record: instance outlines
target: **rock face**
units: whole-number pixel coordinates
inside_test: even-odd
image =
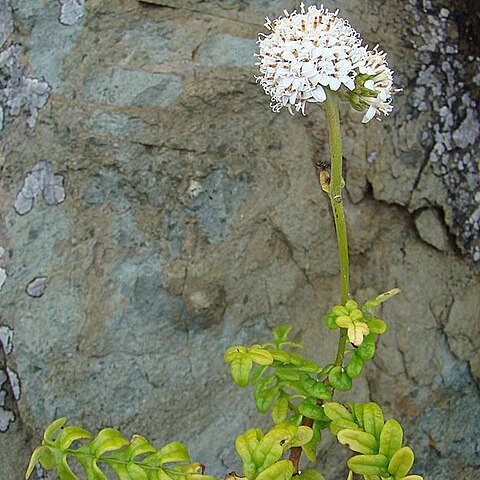
[[[234,438],[249,426],[266,426],[269,419],[256,413],[250,393],[232,386],[222,353],[231,345],[267,341],[272,328],[281,323],[294,324],[295,340],[303,341],[318,361],[325,362],[333,355],[337,339],[323,325],[322,316],[340,295],[335,237],[327,200],[319,189],[312,164],[328,158],[326,122],[321,108],[311,108],[307,117],[271,113],[267,98],[253,79],[255,41],[264,19],[296,6],[290,1],[110,0],[62,1],[0,0],[0,107],[1,111],[0,268],[1,278],[0,462],[4,478],[20,478],[45,425],[61,415],[94,431],[109,424],[129,435],[140,432],[158,445],[175,439],[187,443],[194,458],[206,464],[209,472],[221,476],[240,467],[234,452]],[[478,151],[479,43],[475,2],[428,0],[368,2],[354,0],[342,3],[342,12],[373,46],[377,41],[386,51],[404,93],[396,97],[393,115],[380,124],[361,125],[358,115],[346,108],[342,113],[348,217],[352,257],[352,295],[361,300],[398,285],[403,292],[382,309],[389,328],[380,341],[377,356],[353,389],[358,401],[375,400],[404,422],[407,441],[416,451],[416,471],[436,479],[473,478],[478,468],[480,350],[478,325],[480,196]],[[318,465],[328,479],[345,475],[344,451],[338,446]]]

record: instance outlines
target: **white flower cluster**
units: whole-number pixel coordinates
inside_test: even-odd
[[[304,115],[307,102],[324,102],[326,98],[325,88],[341,93],[344,98],[348,99],[357,110],[366,111],[362,122],[367,122],[380,113],[387,115],[392,109],[390,102],[394,92],[392,80],[393,71],[389,69],[385,60],[386,54],[362,45],[362,41],[358,33],[350,26],[349,22],[337,16],[338,12],[331,12],[323,7],[310,6],[306,12],[303,2],[300,7],[300,13],[284,11],[284,16],[272,21],[267,18],[266,27],[271,33],[259,38],[260,51],[257,57],[261,75],[256,77],[272,100],[271,107],[275,112],[286,106],[290,112],[301,111]]]

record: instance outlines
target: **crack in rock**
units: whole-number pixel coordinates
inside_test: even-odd
[[[25,178],[23,186],[17,195],[14,204],[15,211],[20,215],[24,215],[30,211],[33,207],[35,197],[42,193],[47,205],[57,205],[61,203],[65,200],[65,191],[63,186],[64,178],[62,175],[54,174],[52,166],[48,161],[42,160],[35,165]]]
[[[0,131],[4,128],[5,122],[13,117],[17,117],[22,113],[26,115],[26,122],[30,128],[34,127],[37,119],[39,110],[45,106],[48,100],[51,88],[48,83],[43,80],[26,76],[20,64],[21,47],[17,43],[0,52],[0,104],[1,118]]]

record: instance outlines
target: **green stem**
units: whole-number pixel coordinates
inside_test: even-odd
[[[340,271],[341,281],[341,302],[343,306],[348,300],[349,282],[349,261],[347,236],[342,194],[342,149],[340,125],[338,96],[333,92],[327,90],[326,107],[329,132],[331,155],[330,198],[335,224],[339,254]],[[347,329],[340,329],[340,337],[335,361],[335,365],[342,365],[345,350],[347,335]]]

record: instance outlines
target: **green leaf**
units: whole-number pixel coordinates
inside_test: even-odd
[[[297,369],[297,367],[285,366],[281,367],[276,367],[275,370],[275,374],[279,379],[296,381],[300,380],[300,374]]]
[[[368,325],[371,333],[378,334],[382,334],[386,332],[387,326],[385,322],[378,318],[374,317],[372,318],[367,320]]]
[[[360,453],[369,455],[372,454],[376,454],[378,450],[378,446],[377,441],[374,436],[368,433],[357,430],[344,429],[339,432],[337,436],[339,442],[344,445],[348,445],[351,450]]]
[[[407,476],[403,477],[399,480],[423,480],[423,477],[419,475],[409,475]]]
[[[225,363],[229,363],[236,359],[241,357],[245,355],[247,352],[247,348],[242,346],[235,346],[230,348],[225,352],[224,359]]]
[[[339,366],[335,366],[329,373],[328,378],[330,383],[336,390],[341,391],[346,391],[352,388],[352,379],[344,372],[342,372],[342,368]]]
[[[349,406],[352,411],[354,419],[354,422],[360,426],[360,428],[364,429],[364,404],[358,403],[349,403]]]
[[[291,353],[280,350],[273,350],[275,351],[271,351],[271,353],[274,359],[275,360],[282,363],[289,363],[290,361],[290,354]]]
[[[313,437],[313,429],[307,426],[299,426],[297,431],[292,439],[288,445],[289,448],[294,447],[298,447],[303,446],[310,442]]]
[[[364,405],[363,414],[364,430],[369,433],[373,435],[376,439],[380,439],[380,434],[383,428],[384,424],[384,417],[383,413],[381,409],[375,402],[370,402]]]
[[[311,440],[306,444],[302,446],[303,451],[309,460],[316,463],[317,457],[317,446],[321,439],[321,433],[320,422],[314,421],[312,426],[313,434]]]
[[[279,397],[275,402],[272,411],[271,415],[274,422],[276,424],[280,423],[285,421],[288,415],[288,411],[289,403],[287,397]]]
[[[347,315],[348,317],[349,312],[350,311],[346,308],[342,306],[334,306],[331,312],[336,316],[338,317],[339,316]]]
[[[119,476],[119,480],[148,480],[148,475],[146,471],[140,466],[135,464],[129,464],[125,465],[111,465],[115,470]]]
[[[256,363],[260,365],[271,365],[273,362],[273,357],[270,351],[263,348],[259,345],[254,345],[248,349],[248,356]]]
[[[363,340],[362,344],[357,348],[356,353],[363,361],[371,360],[374,357],[376,348],[375,343],[375,335],[372,333],[368,334]]]
[[[360,375],[361,372],[363,368],[363,364],[364,364],[363,360],[356,355],[354,355],[356,354],[352,355],[346,367],[346,372],[349,377],[353,379]]]
[[[351,413],[342,405],[336,402],[328,402],[324,404],[324,411],[326,415],[330,420],[334,421],[340,419],[349,420],[347,421],[353,422],[353,417]]]
[[[54,436],[61,427],[66,423],[67,419],[63,417],[52,422],[46,429],[43,437],[46,443],[53,443],[53,438]]]
[[[279,391],[279,386],[273,386],[273,387],[262,389],[254,389],[254,398],[257,410],[261,413],[266,413],[270,407],[275,398]]]
[[[129,444],[129,441],[123,437],[121,433],[114,429],[110,428],[106,428],[101,430],[92,442],[79,448],[77,451],[85,452],[95,456],[97,459],[105,453],[111,451],[117,450]]]
[[[275,427],[265,434],[256,450],[253,453],[253,458],[258,470],[264,470],[279,460],[283,453],[286,446],[292,439],[295,432],[293,432],[287,428]],[[296,431],[296,427],[290,426],[295,428]]]
[[[247,387],[251,371],[253,367],[253,362],[251,358],[245,355],[234,359],[231,363],[230,369],[232,377],[235,383],[241,387]]]
[[[348,467],[355,473],[361,475],[378,475],[386,477],[388,474],[387,468],[388,464],[388,460],[386,456],[379,454],[374,455],[357,455],[349,459],[347,463]]]
[[[190,462],[188,451],[185,445],[181,443],[177,442],[171,442],[160,449],[158,453],[158,458],[161,465],[171,462]]]
[[[82,439],[89,439],[93,437],[89,432],[82,428],[73,426],[69,426],[62,429],[58,435],[55,441],[55,445],[62,451],[67,450],[75,440]]]
[[[354,430],[359,428],[357,424],[352,421],[350,421],[343,419],[338,419],[336,420],[331,422],[329,426],[331,432],[335,435],[337,435],[341,430],[346,429],[350,429]]]
[[[49,447],[41,445],[36,447],[30,459],[25,475],[25,479],[28,479],[32,473],[35,467],[37,461],[47,470],[51,470],[55,465],[55,459]]]
[[[391,459],[395,452],[401,448],[403,439],[403,431],[401,426],[397,420],[393,419],[389,419],[384,425],[382,430],[380,434],[380,438],[379,453],[383,455],[389,459]]]
[[[330,389],[322,382],[320,382],[312,378],[307,375],[305,375],[302,379],[303,384],[305,392],[311,397],[318,398],[316,399],[330,400],[332,396]]]
[[[406,446],[406,447],[401,448],[394,453],[389,463],[388,468],[389,473],[390,473],[396,477],[403,477],[409,472],[413,465],[414,461],[414,454],[410,447]]]
[[[286,341],[287,341],[288,334],[292,328],[292,327],[287,326],[283,325],[281,325],[277,327],[273,330],[274,342],[276,345],[278,349],[280,345],[280,344]]]
[[[339,327],[336,322],[336,320],[337,316],[333,313],[331,311],[325,318],[325,322],[328,329],[333,330],[338,329]]]
[[[358,304],[356,301],[352,300],[348,300],[345,304],[345,307],[349,313],[353,312],[354,310],[358,309]]]
[[[296,480],[325,480],[323,476],[318,472],[315,470],[311,469],[302,470],[301,475],[300,473],[297,477],[296,475]]]
[[[266,469],[261,473],[257,476],[255,480],[289,480],[292,476],[294,472],[294,468],[292,463],[288,460],[282,460],[275,463]]]
[[[265,372],[269,367],[270,366],[266,365],[264,366],[259,366],[255,368],[251,377],[251,381],[252,385],[255,385],[260,379]]]
[[[70,468],[67,461],[67,455],[63,453],[56,449],[55,456],[55,465],[59,476],[61,480],[78,480],[77,476],[73,472]],[[94,478],[93,476],[94,480],[97,480]]]
[[[250,429],[243,434],[238,436],[235,444],[237,452],[242,460],[243,466],[243,472],[246,477],[250,479],[254,479],[257,468],[253,458],[253,454],[259,444],[258,432],[254,429]]]
[[[314,420],[325,420],[325,416],[324,409],[316,403],[316,399],[309,397],[301,402],[297,407],[299,413],[305,417],[310,418]]]

